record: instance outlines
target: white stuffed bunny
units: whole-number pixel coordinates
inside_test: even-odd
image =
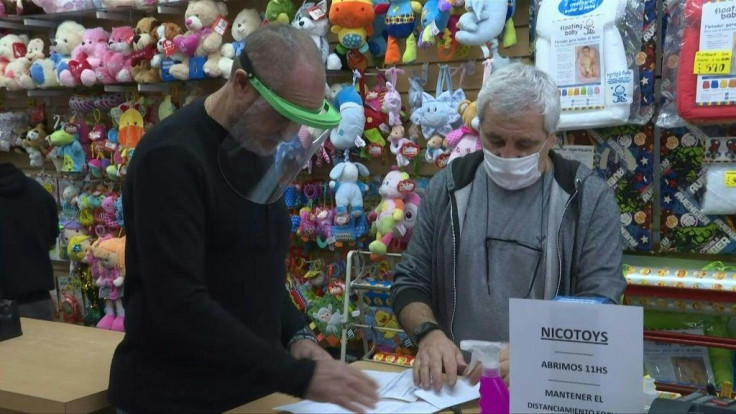
[[[346,225],[350,219],[348,212],[348,204],[351,208],[350,214],[355,217],[360,217],[363,213],[363,194],[367,191],[367,186],[363,183],[358,181],[359,175],[365,176],[369,176],[369,170],[362,163],[354,163],[347,160],[338,164],[331,170],[330,175],[331,180],[329,186],[335,193],[336,211],[335,224],[340,225]]]

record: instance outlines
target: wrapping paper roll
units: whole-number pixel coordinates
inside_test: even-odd
[[[648,267],[629,267],[625,270],[627,283],[637,285],[645,285],[667,287],[697,289],[722,291],[720,290],[736,291],[736,272],[714,271],[679,269],[660,268]]]

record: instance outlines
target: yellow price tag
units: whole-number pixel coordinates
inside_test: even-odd
[[[725,174],[725,186],[728,187],[736,187],[736,171],[732,170],[730,171],[726,171]]]
[[[719,51],[698,51],[696,54],[694,66],[694,74],[704,75],[709,74],[730,74],[731,62],[733,52],[730,50],[721,50]]]

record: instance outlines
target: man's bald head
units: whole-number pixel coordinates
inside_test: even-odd
[[[288,95],[289,90],[300,84],[318,84],[321,89],[326,84],[324,65],[321,54],[313,40],[305,31],[297,29],[291,26],[278,23],[270,23],[250,33],[245,40],[245,52],[252,63],[254,71],[262,83],[281,96]],[[233,73],[242,66],[233,65]]]

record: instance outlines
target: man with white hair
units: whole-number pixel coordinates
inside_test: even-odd
[[[431,180],[419,212],[412,239],[396,270],[391,292],[394,310],[401,324],[419,346],[413,370],[415,384],[440,389],[444,370],[449,384],[455,384],[458,372],[468,374],[464,356],[457,346],[461,340],[470,339],[507,342],[509,338],[509,298],[552,299],[557,296],[597,296],[617,304],[625,286],[622,270],[619,211],[612,192],[604,181],[578,162],[566,160],[552,151],[560,115],[558,88],[548,75],[530,65],[513,64],[492,74],[479,92],[478,103],[483,150],[456,160]],[[508,349],[501,354],[504,379],[508,381],[508,354]],[[478,370],[469,375],[477,380]]]

